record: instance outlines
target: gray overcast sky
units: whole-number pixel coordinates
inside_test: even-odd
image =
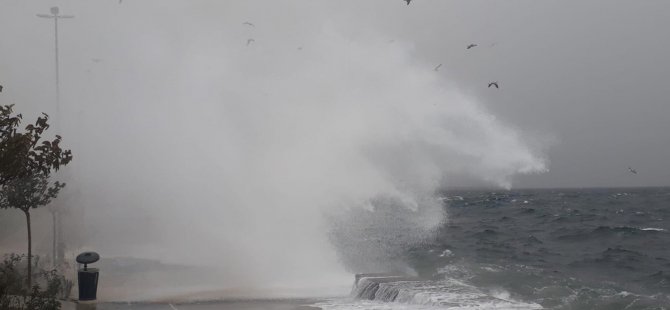
[[[665,56],[670,54],[670,41],[666,31],[670,28],[670,4],[666,1],[416,1],[404,11],[393,11],[390,17],[381,12],[373,17],[403,38],[416,43],[416,56],[434,64],[443,63],[442,69],[462,88],[477,95],[494,114],[523,130],[555,138],[546,153],[549,159],[549,173],[516,179],[519,186],[567,187],[668,185],[670,181],[670,165],[666,163],[670,155],[670,103],[667,86],[670,81],[670,63]],[[490,91],[483,86],[490,80],[500,81],[500,91]],[[467,52],[462,47],[471,42],[480,45]],[[638,168],[639,175],[629,175],[627,166]]]
[[[14,104],[28,121],[44,110],[61,122],[57,129],[76,158],[61,176],[69,183],[58,203],[73,207],[65,225],[70,249],[93,248],[109,257],[128,255],[163,259],[169,262],[216,266],[233,285],[285,283],[290,277],[312,285],[333,282],[325,274],[339,275],[345,287],[351,286],[329,245],[324,214],[357,205],[369,208],[369,200],[387,196],[411,208],[422,206],[441,213],[433,194],[440,186],[565,187],[670,185],[670,108],[669,97],[670,1],[474,1],[414,0],[408,7],[402,0],[354,1],[266,1],[88,0],[1,0],[0,9],[0,82],[4,87],[0,104]],[[51,21],[34,16],[54,6],[77,17],[60,22],[62,106],[60,116],[54,110],[53,30]],[[48,225],[35,225],[36,252],[49,248]],[[21,247],[24,237],[21,230],[8,238]],[[437,214],[421,225],[431,228],[443,218]],[[36,212],[35,222],[49,223],[49,214]],[[500,89],[486,88],[490,81],[499,81]],[[628,172],[629,165],[640,171],[636,176]],[[211,255],[194,257],[191,252]]]
[[[115,1],[32,1],[4,0],[0,11],[2,34],[0,66],[7,96],[17,101],[47,101],[52,94],[50,23],[35,17],[35,13],[47,13],[50,6],[59,5],[63,13],[77,15],[76,19],[63,21],[61,28],[64,95],[78,96],[75,74],[95,74],[96,67],[117,66],[106,78],[110,89],[124,76],[118,72],[134,66],[123,62],[122,50],[149,53],[152,48],[171,48],[189,54],[184,35],[201,36],[197,27],[234,27],[242,38],[251,30],[239,26],[242,21],[254,21],[256,36],[265,28],[283,29],[285,36],[294,40],[319,30],[324,20],[337,24],[347,36],[371,31],[412,46],[410,55],[429,69],[441,63],[440,73],[463,92],[475,97],[497,117],[537,142],[548,160],[550,172],[538,175],[515,177],[513,184],[519,187],[533,186],[552,187],[669,185],[670,167],[666,162],[670,155],[670,104],[667,97],[667,86],[670,82],[670,43],[666,32],[670,27],[670,4],[666,1],[442,1],[416,0],[408,7],[401,1],[287,1],[283,3],[246,2],[242,4],[207,2],[126,1],[120,5]],[[173,26],[179,29],[165,46],[152,46],[153,35],[169,36]],[[495,80],[501,84],[501,90],[486,89],[487,82]],[[637,168],[639,175],[628,174],[627,166]],[[475,49],[464,50],[469,43],[479,44]],[[92,62],[91,58],[102,58],[103,62]]]

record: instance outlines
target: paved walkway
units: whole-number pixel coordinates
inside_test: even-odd
[[[296,300],[251,300],[249,301],[234,301],[212,302],[181,304],[159,303],[80,303],[66,301],[68,302],[61,302],[61,310],[317,310],[321,308],[307,306],[314,301]]]

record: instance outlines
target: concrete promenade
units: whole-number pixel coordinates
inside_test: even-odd
[[[164,303],[100,303],[82,302],[82,303],[67,301],[61,302],[62,310],[128,310],[132,309],[143,310],[318,310],[321,308],[308,306],[317,301],[313,300],[241,300],[239,301],[224,301],[180,304]]]

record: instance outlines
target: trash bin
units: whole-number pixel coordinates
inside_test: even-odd
[[[99,261],[99,255],[94,252],[85,252],[77,255],[76,261],[80,264],[84,264],[84,267],[78,270],[78,276],[79,298],[80,301],[96,300],[99,271],[97,268],[88,268],[87,265]]]

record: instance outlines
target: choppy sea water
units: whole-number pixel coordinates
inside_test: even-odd
[[[576,309],[670,309],[670,188],[639,188],[635,189],[572,189],[489,191],[451,191],[441,194],[448,219],[429,240],[407,248],[403,255],[418,275],[408,278],[364,277],[353,287],[351,298],[326,300],[315,304],[325,309]]]

